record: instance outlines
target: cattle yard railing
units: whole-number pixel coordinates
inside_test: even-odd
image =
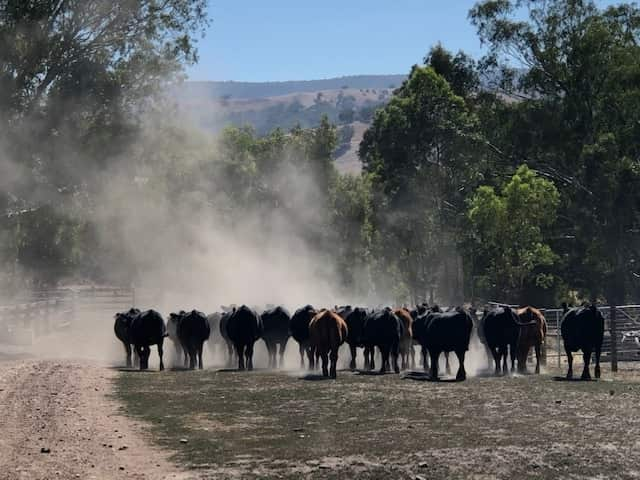
[[[31,345],[35,338],[57,331],[61,331],[71,328],[88,315],[103,315],[107,318],[112,318],[115,312],[127,309],[136,304],[136,290],[132,288],[114,287],[71,287],[33,291],[22,297],[14,299],[0,306],[0,344],[25,345]]]

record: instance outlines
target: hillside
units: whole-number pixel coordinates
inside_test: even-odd
[[[352,89],[392,89],[398,87],[406,79],[406,75],[358,75],[316,80],[300,81],[266,82],[207,81],[203,82],[198,81],[187,82],[178,90],[181,97],[209,98],[233,98],[256,99],[267,97],[280,96],[295,93],[314,92],[328,90],[338,90],[346,87]]]
[[[406,77],[402,75],[382,75],[378,76],[359,76],[307,81],[251,83],[239,82],[187,82],[173,89],[171,94],[181,115],[204,130],[215,134],[230,125],[251,125],[259,135],[264,135],[276,128],[288,130],[299,124],[302,128],[310,128],[318,125],[323,115],[339,127],[340,144],[336,152],[336,164],[340,171],[354,173],[360,172],[360,163],[356,153],[363,134],[373,117],[375,110],[389,100],[395,88],[399,86]]]

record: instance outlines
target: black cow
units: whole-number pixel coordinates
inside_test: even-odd
[[[307,305],[295,311],[290,320],[289,329],[292,337],[298,342],[301,361],[301,368],[304,368],[304,355],[306,351],[310,370],[313,370],[315,365],[313,352],[310,344],[309,327],[309,323],[317,313],[313,306]]]
[[[413,319],[412,329],[412,333],[415,343],[421,347],[422,366],[426,372],[429,368],[428,351],[426,347],[426,326],[429,313],[443,312],[437,305],[430,307],[425,303],[422,304],[417,305],[415,309],[411,310],[410,313]]]
[[[443,312],[435,312],[431,311],[419,317],[417,321],[422,324],[418,329],[419,340],[423,349],[429,352],[431,364],[431,380],[438,380],[438,360],[441,353],[454,351],[460,364],[455,380],[466,380],[466,374],[464,366],[465,353],[468,349],[473,326],[473,322],[470,313],[459,307],[454,310]]]
[[[269,355],[269,368],[277,368],[278,364],[276,356],[277,349],[279,345],[279,364],[281,369],[283,365],[285,349],[290,335],[289,330],[290,316],[288,311],[280,306],[266,310],[262,313],[261,318],[263,326],[263,336]]]
[[[600,357],[604,334],[604,319],[601,313],[595,305],[584,307],[576,308],[569,310],[565,304],[562,304],[565,312],[561,325],[561,332],[568,361],[568,369],[567,378],[572,378],[573,374],[573,357],[572,353],[582,349],[584,361],[584,367],[581,379],[591,379],[589,369],[592,351],[595,353],[595,377],[600,379]]]
[[[184,355],[183,367],[188,367],[188,351],[186,347],[182,342],[178,335],[178,326],[182,319],[186,314],[185,310],[181,310],[177,313],[170,313],[167,323],[167,335],[172,342],[173,342],[176,354],[176,360],[179,362],[182,356]]]
[[[130,330],[131,340],[139,357],[140,365],[140,370],[144,370],[148,369],[148,362],[150,354],[150,345],[157,345],[158,353],[160,361],[160,371],[164,370],[163,357],[163,342],[166,335],[166,329],[164,321],[161,315],[156,310],[147,310],[136,315],[132,320]]]
[[[247,370],[253,370],[253,355],[255,342],[262,336],[263,332],[262,322],[258,314],[246,305],[233,310],[226,323],[226,332],[230,341],[233,343],[238,359],[238,366],[239,370],[245,370],[245,358]]]
[[[511,360],[511,369],[513,372],[515,367],[516,349],[519,332],[519,321],[516,312],[508,306],[503,306],[490,311],[485,310],[481,323],[482,327],[482,334],[480,338],[484,337],[486,345],[494,359],[496,376],[501,373],[508,373],[507,357],[510,352]]]
[[[117,338],[122,342],[125,349],[126,359],[126,365],[128,368],[132,367],[132,343],[130,329],[133,318],[140,313],[140,310],[136,308],[132,308],[125,312],[120,312],[115,314],[114,332]]]
[[[194,369],[197,362],[199,370],[203,368],[202,356],[203,346],[204,342],[209,339],[211,332],[209,322],[205,314],[196,310],[192,310],[182,316],[177,325],[177,335],[181,344],[188,354],[189,360],[189,368]]]
[[[365,347],[365,363],[369,362],[364,368],[374,369],[374,346],[379,348],[382,358],[382,362],[380,373],[384,373],[390,367],[389,360],[391,354],[394,373],[399,373],[400,369],[398,363],[398,359],[400,344],[400,340],[404,333],[404,326],[401,320],[395,315],[391,309],[387,308],[381,310],[375,311],[367,316],[365,322],[363,330],[362,340]]]
[[[345,320],[348,329],[347,342],[349,346],[351,355],[350,368],[353,371],[356,367],[357,352],[356,348],[360,347],[364,347],[363,338],[364,325],[368,314],[367,310],[363,308],[357,307],[349,311],[343,319]]]

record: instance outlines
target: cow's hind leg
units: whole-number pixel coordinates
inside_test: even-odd
[[[583,380],[589,380],[591,379],[590,370],[589,372],[590,367],[591,353],[591,349],[586,349],[588,350],[583,350],[583,354],[584,364],[583,372],[581,376],[582,381]]]
[[[235,348],[236,354],[238,358],[238,370],[243,371],[245,370],[245,358],[244,354],[245,346],[240,343],[236,343]]]
[[[351,354],[350,367],[351,371],[356,369],[356,346],[354,345],[349,345],[350,353]]]
[[[568,371],[566,377],[567,379],[571,379],[573,376],[573,356],[571,351],[565,346],[565,351],[567,356],[568,366]]]
[[[389,367],[389,357],[390,351],[389,347],[385,346],[383,347],[379,347],[381,355],[381,367],[379,373],[384,374],[387,370]]]
[[[322,375],[325,377],[329,377],[329,358],[328,351],[324,349],[323,348],[321,352],[319,348],[316,354],[319,359],[321,360],[322,368]]]
[[[600,362],[601,348],[597,347],[594,352],[595,358],[595,368],[594,370],[595,378],[598,379],[601,377]]]
[[[445,370],[447,375],[451,375],[451,369],[449,359],[449,352],[444,352],[445,356]]]
[[[330,377],[334,379],[337,377],[337,372],[338,350],[338,346],[335,347],[330,350]]]
[[[199,364],[198,367],[201,371],[203,368],[203,342],[200,342],[197,354],[198,354],[198,360]]]
[[[126,359],[126,366],[127,368],[131,368],[132,364],[132,349],[130,344],[125,342],[122,342],[125,349]]]
[[[494,360],[495,366],[495,375],[498,376],[501,374],[501,353],[499,348],[491,348],[490,350]]]
[[[464,365],[465,354],[465,350],[459,350],[455,352],[458,359],[459,365],[458,371],[457,372],[456,379],[457,381],[461,381],[466,380],[466,373]]]
[[[162,371],[164,370],[163,357],[163,338],[161,337],[158,342],[157,344],[157,348],[159,357],[159,370]]]
[[[284,368],[284,357],[286,349],[286,346],[288,342],[288,338],[285,338],[280,342],[279,347],[279,367],[280,369]]]
[[[541,352],[541,344],[537,343],[534,348],[535,348],[536,362],[535,373],[538,374],[540,373]]]
[[[427,348],[423,345],[421,348],[422,363],[424,371],[427,371],[429,367],[428,359],[427,358],[428,352]]]
[[[391,354],[391,360],[393,364],[393,370],[397,375],[400,371],[398,360],[399,352],[397,347],[392,347]],[[404,359],[405,357],[403,354],[403,369],[407,369],[407,363]]]
[[[254,370],[253,369],[253,361],[254,345],[253,343],[249,343],[246,347],[245,352],[247,363],[247,369],[250,371]]]
[[[436,381],[438,380],[438,366],[439,358],[441,351],[431,350],[429,351],[431,363],[431,380]]]

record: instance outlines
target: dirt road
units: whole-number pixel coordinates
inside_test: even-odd
[[[122,416],[111,396],[112,379],[116,372],[106,368],[63,361],[20,360],[0,362],[0,476],[3,480],[24,479],[67,479],[72,478],[93,479],[185,479],[191,477],[176,470],[159,450],[149,446],[142,438],[141,426]]]

